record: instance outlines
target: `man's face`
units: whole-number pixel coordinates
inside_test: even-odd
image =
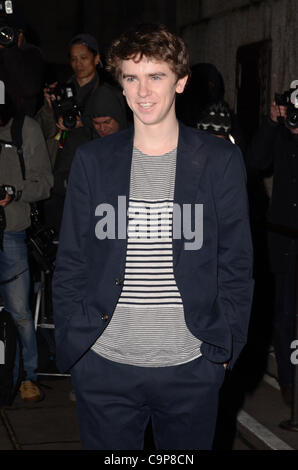
[[[94,128],[100,137],[104,137],[108,135],[112,134],[118,131],[119,129],[119,123],[114,119],[111,117],[107,116],[105,117],[97,117],[92,119]]]
[[[88,48],[88,47],[82,44],[76,44],[71,47],[70,54],[70,63],[75,75],[78,80],[88,79],[88,78],[92,79],[96,72],[96,66],[99,62],[100,58],[99,55],[94,55]]]
[[[141,61],[137,62],[131,59],[122,61],[122,79],[123,93],[126,97],[127,102],[134,115],[135,124],[150,125],[154,125],[159,124],[175,116],[175,94],[183,92],[187,80],[187,76],[177,81],[177,77],[172,71],[167,62],[159,62],[143,57]]]

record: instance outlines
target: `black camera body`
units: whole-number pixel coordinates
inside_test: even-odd
[[[0,44],[6,48],[12,47],[17,43],[18,35],[18,31],[15,27],[10,24],[10,19],[14,11],[13,8],[13,2],[6,0],[0,0]]]
[[[0,0],[0,17],[5,17],[11,14],[13,14],[13,2],[10,0],[11,1],[4,0]]]
[[[295,90],[297,90],[297,99],[298,97],[298,90],[295,88],[291,88],[290,90],[286,91],[282,94],[275,93],[275,100],[276,104],[280,106],[284,106],[287,108],[286,113],[286,122],[290,128],[294,128],[292,129],[298,128],[298,101],[294,100],[293,99],[293,94],[295,94]]]
[[[44,272],[49,273],[54,271],[55,265],[56,256],[57,250],[57,234],[53,228],[44,226],[34,227],[31,225],[27,232],[27,245],[30,253],[38,265]]]
[[[53,102],[52,101],[57,121],[60,116],[62,116],[64,125],[67,129],[71,129],[75,128],[77,120],[77,116],[80,116],[80,110],[76,100],[76,93],[75,88],[73,83],[67,83],[63,84],[59,84],[54,88],[50,89],[50,94],[54,95],[56,99]]]

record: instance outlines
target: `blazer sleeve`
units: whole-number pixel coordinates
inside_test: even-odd
[[[21,201],[27,203],[31,203],[47,199],[50,195],[50,191],[53,184],[53,176],[48,152],[44,138],[39,124],[34,120],[26,116],[25,119],[23,129],[23,145],[26,174],[26,178],[16,189],[22,191]]]
[[[83,309],[82,302],[86,294],[88,266],[87,265],[87,242],[90,229],[91,207],[91,201],[89,185],[85,167],[82,162],[83,156],[79,150],[77,150],[73,163],[71,171],[65,200],[63,218],[59,238],[59,244],[56,261],[56,265],[53,280],[53,305],[55,324],[55,329],[56,339],[61,340],[60,336],[64,329],[69,318]]]
[[[242,155],[238,147],[234,146],[231,154],[225,167],[223,177],[217,185],[217,209],[219,225],[218,260],[218,299],[220,307],[223,311],[232,333],[232,355],[228,368],[232,368],[246,342],[252,302],[254,285],[253,276],[253,252],[249,219],[248,201],[246,187],[246,174]]]

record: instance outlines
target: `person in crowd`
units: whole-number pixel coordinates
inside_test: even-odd
[[[236,143],[235,138],[231,134],[232,123],[231,120],[231,112],[229,107],[227,103],[221,100],[208,106],[204,109],[199,117],[198,116],[197,128],[208,132],[218,137],[226,140],[230,140],[232,143]]]
[[[283,229],[283,233],[276,227],[268,232],[268,245],[270,265],[275,279],[275,311],[273,325],[273,344],[277,362],[279,383],[284,401],[289,405],[292,400],[292,377],[293,367],[290,360],[291,352],[291,344],[293,340],[296,297],[296,258],[298,251],[298,239],[286,234],[286,230],[298,230],[298,188],[297,184],[298,164],[298,128],[290,126],[287,120],[287,106],[278,106],[274,100],[270,108],[270,114],[264,118],[263,122],[253,138],[248,153],[248,164],[260,170],[271,170],[273,174],[272,196],[268,210],[267,219],[270,224]]]
[[[95,92],[92,99],[86,109],[85,116],[85,126],[90,133],[85,136],[90,140],[96,137],[105,137],[128,127],[128,121],[125,103],[123,99],[123,95],[110,85],[106,83],[98,88]]]
[[[33,117],[37,111],[41,92],[44,81],[44,61],[43,56],[39,48],[31,44],[26,41],[26,20],[18,13],[14,13],[0,18],[0,26],[7,26],[9,34],[0,37],[0,79],[5,85],[6,89],[14,103],[17,112],[21,112],[29,116]]]
[[[54,178],[54,185],[52,190],[51,197],[44,205],[44,209],[45,223],[55,229],[59,233],[64,204],[65,195],[68,177],[75,152],[78,147],[90,139],[89,129],[86,129],[85,111],[89,102],[92,102],[94,94],[98,87],[104,85],[99,83],[99,76],[97,72],[97,67],[100,63],[100,57],[98,45],[96,40],[93,36],[84,33],[76,36],[70,41],[69,48],[70,63],[74,73],[68,83],[74,87],[74,102],[78,107],[78,111],[76,114],[76,122],[71,127],[67,127],[62,115],[59,115],[61,109],[57,107],[60,97],[53,92],[57,86],[57,82],[45,89],[45,104],[38,113],[36,118],[41,125],[47,142],[53,168]],[[113,92],[117,95],[118,91],[113,89],[110,85],[109,92],[111,96]]]
[[[184,90],[189,74],[189,57],[184,41],[161,25],[141,25],[112,42],[107,59],[109,69],[122,85],[123,93],[134,115],[134,127],[81,146],[74,160],[68,186],[53,285],[53,300],[58,364],[61,370],[70,370],[75,390],[80,431],[84,449],[143,449],[145,426],[151,416],[156,449],[211,449],[215,429],[219,390],[224,380],[226,367],[232,368],[246,340],[253,286],[252,273],[252,252],[245,185],[245,172],[240,151],[237,147],[198,130],[189,128],[178,122],[175,113],[175,96]],[[176,209],[184,211],[186,205],[192,208],[192,214],[183,213],[184,224],[204,228],[202,239],[184,228],[180,235]],[[197,213],[203,203],[202,220]]]
[[[45,224],[55,229],[58,235],[59,232],[63,209],[66,187],[66,183],[75,151],[77,147],[86,141],[85,131],[82,118],[86,104],[91,97],[93,93],[99,85],[99,80],[97,72],[97,67],[100,62],[100,57],[98,45],[96,39],[92,36],[88,34],[80,34],[73,37],[69,44],[69,59],[74,74],[63,87],[70,86],[75,96],[74,99],[78,107],[78,111],[74,113],[76,121],[71,127],[66,127],[60,109],[56,106],[61,99],[60,92],[57,81],[44,89],[45,103],[36,115],[37,122],[41,125],[47,144],[53,170],[54,178],[54,184],[51,192],[51,196],[43,205],[43,212]]]
[[[196,63],[191,68],[191,77],[184,93],[178,97],[177,117],[185,124],[196,128],[209,107],[223,102],[225,109],[228,104],[224,101],[225,95],[225,85],[222,75],[213,63]],[[247,139],[242,130],[237,116],[230,108],[229,110],[231,125],[231,134],[236,143],[240,146],[242,153],[245,154],[247,143]]]
[[[26,242],[26,229],[31,225],[30,214],[30,203],[40,201],[49,197],[53,179],[47,147],[40,127],[36,121],[28,116],[25,116],[22,129],[24,176],[22,168],[22,163],[12,136],[12,126],[18,116],[12,99],[7,94],[5,104],[0,104],[0,188],[1,192],[0,209],[0,235],[1,239],[0,254],[0,293],[4,306],[11,314],[17,326],[22,346],[24,373],[20,387],[20,393],[23,401],[34,402],[41,400],[43,395],[37,383],[38,354],[32,313],[29,306],[30,275],[28,261],[28,252]],[[15,381],[18,374],[18,368],[16,363],[15,372]]]

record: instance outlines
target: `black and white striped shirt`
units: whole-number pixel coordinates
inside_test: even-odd
[[[110,360],[122,363],[147,367],[171,366],[188,362],[200,356],[201,341],[193,336],[186,326],[182,300],[174,278],[173,261],[172,232],[173,204],[176,167],[176,150],[160,156],[145,155],[135,148],[133,153],[130,182],[130,195],[128,211],[128,235],[125,274],[122,292],[110,323],[92,348],[97,353]]]

